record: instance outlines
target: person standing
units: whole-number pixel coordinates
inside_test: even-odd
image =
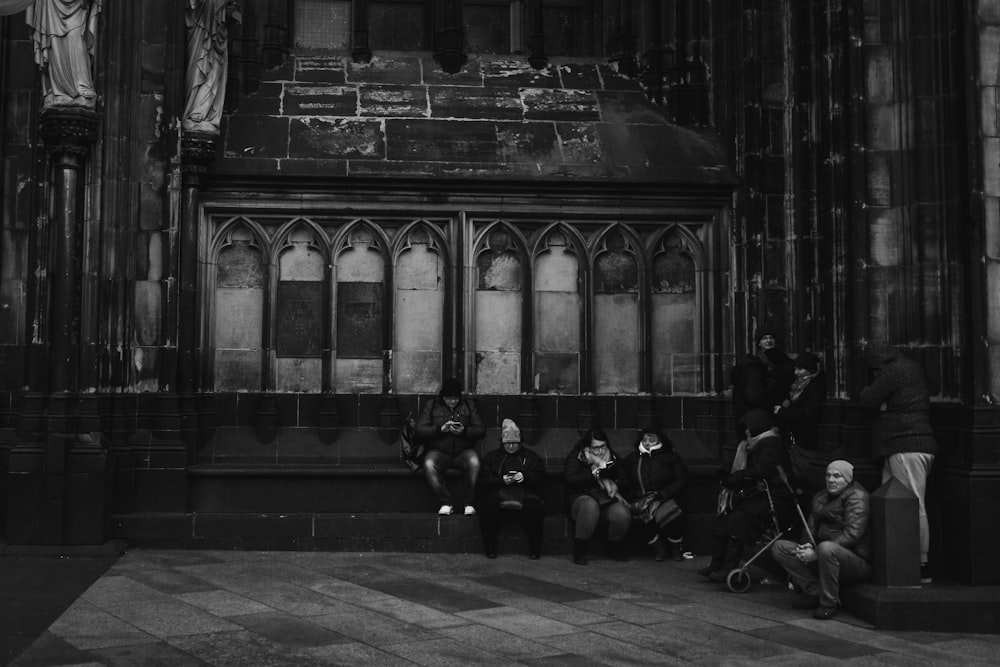
[[[750,410],[761,409],[770,413],[775,405],[781,404],[788,396],[789,389],[792,383],[793,371],[791,359],[778,347],[777,338],[773,330],[763,325],[757,332],[755,354],[732,368],[731,373],[733,413],[736,420],[738,440],[743,438],[743,418]]]
[[[928,584],[930,578],[927,566],[930,539],[926,508],[926,485],[938,448],[930,422],[929,411],[930,407],[929,394],[923,370],[918,364],[893,347],[881,344],[869,344],[864,351],[864,359],[873,375],[871,382],[859,393],[858,400],[861,407],[874,411],[871,436],[873,456],[883,459],[882,476],[883,483],[894,477],[915,494],[918,498],[921,581]]]
[[[475,402],[463,397],[461,384],[455,377],[443,381],[438,397],[424,405],[415,427],[415,435],[425,443],[426,452],[424,460],[425,475],[429,484],[441,503],[438,514],[442,516],[451,515],[454,510],[454,502],[444,478],[445,470],[455,467],[464,473],[464,515],[473,517],[476,513],[473,503],[480,462],[474,446],[486,433]]]
[[[540,559],[544,512],[542,490],[545,479],[545,463],[535,452],[523,447],[520,429],[512,419],[504,419],[501,426],[501,446],[483,457],[478,483],[480,493],[477,506],[485,554],[487,558],[496,558],[499,527],[504,515],[518,518],[528,542],[529,559]]]
[[[801,609],[814,609],[813,616],[823,621],[833,617],[840,602],[839,593],[841,584],[865,581],[871,577],[870,514],[869,494],[854,478],[853,465],[843,459],[828,463],[825,479],[825,489],[813,496],[809,518],[799,541],[779,540],[772,547],[772,553],[777,561],[785,570],[803,597],[793,603],[793,607]]]
[[[587,431],[570,452],[564,462],[564,477],[565,507],[567,515],[574,523],[573,563],[580,565],[588,564],[587,552],[590,540],[601,522],[607,526],[608,551],[615,560],[627,560],[622,543],[628,532],[631,522],[630,506],[619,490],[622,472],[621,460],[611,448],[606,434],[600,429],[592,429]]]

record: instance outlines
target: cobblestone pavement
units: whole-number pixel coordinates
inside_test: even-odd
[[[831,621],[816,621],[806,612],[790,609],[790,594],[781,587],[757,584],[745,595],[731,594],[721,585],[702,582],[695,572],[705,559],[660,563],[638,557],[625,564],[593,557],[589,566],[575,566],[567,556],[548,556],[534,562],[521,555],[502,555],[494,561],[474,554],[255,552],[134,550],[125,554],[76,599],[12,664],[17,665],[439,665],[619,665],[724,664],[813,665],[849,663],[875,665],[1000,664],[1000,635],[882,632],[843,612]]]

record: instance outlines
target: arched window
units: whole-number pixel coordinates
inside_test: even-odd
[[[475,296],[475,335],[476,393],[517,394],[521,389],[522,337],[524,300],[522,255],[513,243],[511,230],[503,226],[497,226],[490,231],[476,257]]]
[[[696,284],[696,267],[693,255],[693,242],[674,228],[662,238],[653,257],[652,272],[652,334],[653,388],[658,394],[693,393],[702,390],[697,345],[698,318]]]
[[[267,270],[261,249],[252,231],[241,223],[229,230],[217,255],[215,288],[214,359],[215,389],[221,391],[258,390],[262,384],[262,357],[265,289]]]
[[[384,247],[381,238],[366,224],[358,224],[351,229],[339,254],[336,269],[336,309],[335,392],[365,393],[382,391],[383,365],[385,274]]]
[[[534,316],[535,322],[533,360],[534,379],[533,384],[536,391],[548,393],[578,393],[580,386],[580,353],[581,345],[580,328],[582,309],[578,255],[563,232],[554,230],[545,238],[541,252],[535,257],[534,276]]]
[[[602,394],[633,393],[639,389],[639,358],[640,344],[639,283],[638,267],[634,248],[618,230],[612,230],[604,239],[595,259],[594,282],[593,352],[592,357],[595,391]]]
[[[322,358],[328,335],[323,314],[326,300],[324,292],[325,261],[313,233],[303,228],[298,228],[289,235],[285,246],[278,254],[278,276],[275,303],[276,314],[274,320],[275,390],[293,392],[318,392],[322,390]]]
[[[407,230],[396,256],[395,279],[393,386],[396,393],[433,393],[437,391],[441,381],[446,275],[446,260],[441,243],[422,222]]]

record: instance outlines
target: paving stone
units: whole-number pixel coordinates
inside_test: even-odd
[[[135,645],[111,647],[88,651],[101,665],[119,665],[125,667],[140,665],[144,667],[199,667],[209,664],[189,653],[162,642],[155,642]]]
[[[465,618],[518,636],[530,638],[538,638],[575,632],[576,628],[572,625],[510,607],[497,607],[490,609],[466,612],[460,614]]]
[[[666,665],[683,663],[664,654],[592,632],[578,632],[580,633],[550,637],[540,641],[566,652],[588,657],[606,665]]]
[[[674,659],[690,662],[702,662],[718,654],[719,647],[693,643],[659,631],[625,622],[617,621],[598,624],[588,629],[592,632],[607,636],[626,643],[647,648]]]
[[[381,646],[426,638],[428,630],[418,626],[365,609],[358,609],[352,612],[309,617],[310,622],[335,631],[344,636],[375,646]]]
[[[81,650],[117,646],[123,646],[153,642],[156,638],[125,621],[83,600],[79,600],[73,605],[49,627],[49,632],[63,639]]]
[[[405,600],[389,597],[358,603],[367,608],[403,621],[427,628],[436,628],[451,627],[468,623],[466,619],[434,609],[430,607]]]
[[[602,665],[601,663],[579,655],[561,653],[557,655],[531,659],[527,659],[520,661],[524,664],[539,667],[584,667]]]
[[[139,629],[159,638],[200,633],[234,630],[238,627],[225,620],[174,599],[148,600],[140,602],[115,604],[114,614]]]
[[[411,661],[361,642],[349,642],[349,643],[304,649],[302,653],[317,659],[328,665],[342,665],[346,667],[400,667],[412,665]]]
[[[699,620],[735,630],[744,631],[773,627],[777,625],[775,621],[712,606],[697,604],[684,604],[670,607],[666,609],[672,616]]]
[[[878,652],[877,648],[841,639],[834,639],[826,635],[802,628],[784,625],[749,631],[747,634],[764,638],[771,642],[777,642],[788,646],[839,659],[849,659]]]
[[[188,593],[176,595],[178,599],[186,603],[204,610],[216,616],[226,617],[257,613],[269,611],[270,607],[233,592],[224,590],[212,590],[208,591]]]
[[[605,616],[610,619],[627,621],[639,625],[649,625],[668,620],[680,618],[679,616],[669,612],[665,612],[645,605],[635,604],[629,601],[605,598],[572,602],[571,606]]]
[[[788,647],[737,631],[730,630],[701,621],[685,619],[678,619],[647,626],[650,630],[677,638],[682,641],[704,646],[712,647],[718,651],[758,660],[763,660],[775,655],[789,652]]]
[[[47,666],[54,665],[75,665],[86,664],[89,659],[88,654],[82,651],[65,640],[45,630],[31,645],[28,650],[15,660],[16,654],[0,654],[0,658],[4,659],[4,664],[7,664],[7,658],[12,659],[10,664],[22,667]]]
[[[508,661],[498,660],[492,652],[483,651],[448,638],[441,638],[387,646],[383,649],[415,663],[425,665],[465,667],[471,664],[514,665],[519,663],[512,660]]]
[[[186,573],[174,570],[152,570],[150,571],[135,571],[126,575],[131,579],[163,593],[174,595],[183,593],[202,592],[214,590],[215,586],[203,580]]]
[[[322,646],[348,642],[348,638],[341,634],[302,619],[279,612],[268,612],[241,616],[234,619],[234,622],[254,633],[280,644],[300,648]]]
[[[525,658],[548,656],[557,654],[557,650],[543,644],[506,632],[480,624],[474,624],[453,628],[438,629],[438,633],[481,650],[505,657],[521,660]]]
[[[292,664],[305,666],[322,664],[320,660],[310,659],[307,654],[291,651],[286,647],[243,629],[232,632],[211,632],[170,638],[169,643],[177,649],[197,656],[206,663],[212,665],[234,665],[275,666]]]
[[[100,579],[82,594],[81,598],[99,607],[107,607],[122,603],[134,603],[138,601],[166,599],[166,595],[128,576],[108,576]]]
[[[379,591],[388,595],[410,600],[433,608],[452,613],[497,607],[499,605],[481,597],[470,595],[429,582],[419,582],[411,579],[369,582],[366,587]]]

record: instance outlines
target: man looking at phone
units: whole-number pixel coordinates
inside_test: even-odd
[[[455,377],[443,381],[438,397],[425,403],[415,428],[415,435],[424,441],[426,448],[424,467],[427,480],[442,505],[437,514],[444,516],[453,514],[455,504],[444,478],[445,471],[450,468],[460,469],[465,475],[464,494],[464,515],[473,517],[476,513],[473,502],[480,463],[474,444],[485,435],[485,429],[474,401],[462,397],[462,385]]]

